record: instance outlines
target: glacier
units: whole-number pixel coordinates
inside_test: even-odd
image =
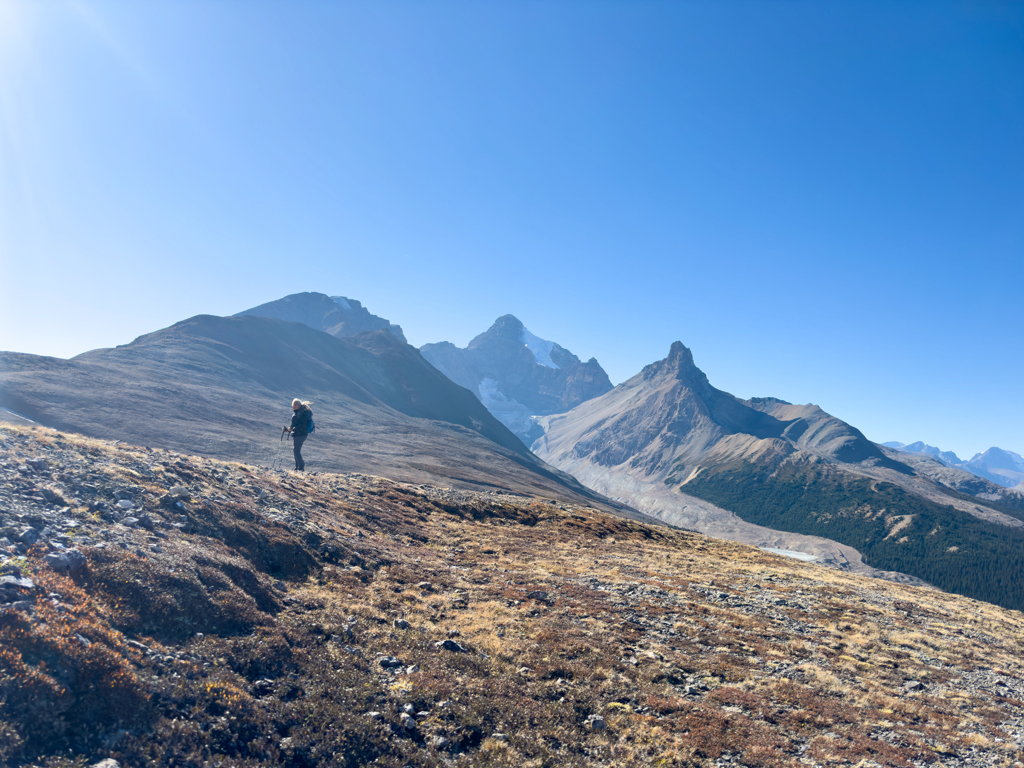
[[[520,340],[532,353],[538,363],[547,367],[556,369],[560,368],[552,360],[550,355],[555,343],[551,341],[544,340],[529,332],[524,326],[520,336]]]

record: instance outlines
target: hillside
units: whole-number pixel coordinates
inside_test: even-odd
[[[0,484],[4,497],[0,601],[0,763],[71,766],[111,757],[128,766],[488,766],[826,766],[1012,766],[1022,760],[1022,615],[940,591],[870,580],[691,533],[648,526],[550,500],[401,483],[364,475],[298,475],[31,428],[2,426],[0,430]]]
[[[545,493],[559,498],[602,502],[572,478],[539,461],[465,389],[457,386],[423,359],[419,352],[383,329],[343,340],[298,323],[258,316],[230,317],[197,316],[113,349],[96,350],[68,360],[0,352],[0,405],[41,424],[85,434],[266,465],[291,462],[290,444],[280,441],[281,427],[289,422],[293,396],[314,401],[317,431],[303,449],[309,469],[376,473],[407,481],[437,481],[469,487]]]
[[[540,420],[546,434],[533,445],[536,454],[598,491],[669,522],[713,535],[766,547],[789,550],[849,570],[890,578],[919,580],[1018,610],[1024,607],[1024,513],[1009,495],[996,507],[989,487],[959,483],[947,488],[935,472],[920,472],[898,459],[901,454],[868,441],[860,431],[813,405],[794,405],[775,398],[739,399],[712,386],[681,342],[674,343],[668,356],[607,393],[565,413]]]

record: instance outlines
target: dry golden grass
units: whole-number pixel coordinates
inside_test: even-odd
[[[131,765],[365,765],[445,765],[527,765],[704,766],[725,758],[746,766],[942,764],[971,754],[977,765],[1012,766],[1022,759],[1014,740],[1024,711],[1021,683],[1022,615],[946,593],[862,578],[689,533],[648,527],[589,509],[505,494],[468,494],[361,476],[305,476],[155,452],[39,430],[1,429],[22,455],[82,457],[63,482],[83,472],[143,487],[156,498],[171,484],[192,488],[188,532],[170,531],[162,554],[139,557],[114,547],[89,551],[90,578],[60,590],[76,606],[68,625],[29,622],[30,641],[12,637],[21,618],[1,610],[5,693],[45,672],[23,650],[31,643],[54,643],[85,626],[111,650],[104,669],[119,670],[136,705],[115,702],[94,735],[68,726],[59,747],[88,759],[113,754]],[[24,723],[9,697],[0,708],[26,759],[56,758],[56,751]],[[412,733],[398,728],[398,707],[408,703],[425,713]],[[398,675],[380,669],[379,656],[394,656],[419,671]],[[132,733],[111,749],[99,738],[131,722]],[[123,646],[127,636],[159,650],[160,661]],[[450,637],[467,653],[438,650],[435,644]],[[270,585],[277,578],[288,582],[287,598]],[[587,719],[600,715],[608,727],[594,730]],[[923,683],[923,690],[904,690],[911,679]]]

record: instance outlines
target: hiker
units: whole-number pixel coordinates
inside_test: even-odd
[[[295,463],[295,470],[304,471],[304,462],[301,452],[302,445],[311,431],[310,427],[312,422],[312,412],[309,407],[312,403],[294,399],[292,403],[293,414],[290,426],[284,427],[284,431],[291,433]]]

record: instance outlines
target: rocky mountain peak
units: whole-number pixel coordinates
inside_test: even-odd
[[[992,447],[984,452],[973,457],[970,461],[976,461],[994,469],[1003,469],[1013,471],[1022,471],[1022,467],[1018,457],[1015,458],[1015,454],[997,447]]]
[[[278,300],[266,303],[239,313],[235,316],[264,316],[300,323],[340,338],[348,338],[367,331],[385,330],[403,342],[407,341],[400,326],[369,312],[359,301],[341,296],[330,296],[316,292],[305,292],[290,295]]]
[[[491,412],[525,442],[531,442],[540,434],[532,417],[566,411],[611,389],[607,375],[594,358],[583,364],[578,357],[555,342],[541,338],[530,332],[519,319],[509,313],[498,318],[488,330],[478,335],[463,350],[448,342],[423,345],[421,351],[425,358],[452,380],[472,391]]]
[[[642,372],[645,382],[654,379],[668,377],[678,381],[692,390],[703,394],[712,388],[705,374],[695,364],[692,351],[679,341],[674,341],[670,347],[668,356],[662,360],[646,366]]]
[[[474,338],[470,343],[471,348],[477,343],[485,340],[490,337],[499,337],[513,339],[518,339],[524,329],[524,324],[517,318],[513,315],[507,314],[496,319],[490,328],[485,332]]]

